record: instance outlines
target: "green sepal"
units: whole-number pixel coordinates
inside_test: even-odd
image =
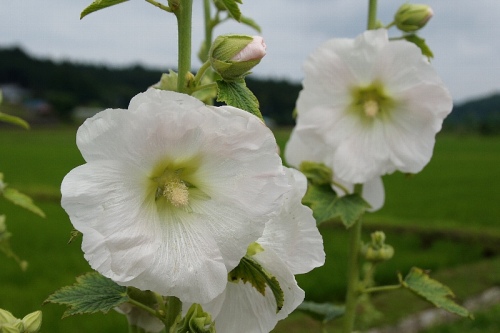
[[[256,97],[246,85],[245,81],[243,80],[231,81],[217,80],[217,101],[224,102],[228,105],[244,110],[254,115],[263,120],[262,114],[259,109],[259,103]]]
[[[252,28],[258,32],[261,33],[261,27],[252,19],[248,17],[242,16],[240,18],[240,23],[244,24]]]
[[[351,194],[339,197],[329,184],[317,185],[310,183],[309,182],[307,191],[302,201],[302,203],[310,207],[313,211],[313,215],[315,218],[318,225],[324,222],[330,221],[339,217],[346,228],[350,228],[363,214],[370,206],[362,197],[357,194]]]
[[[127,288],[118,284],[96,272],[93,272],[77,277],[77,281],[74,285],[64,287],[54,293],[47,298],[44,303],[55,303],[68,306],[68,309],[63,313],[63,318],[73,315],[78,314],[102,312],[106,313],[110,310],[128,301]]]
[[[331,184],[333,177],[333,173],[331,169],[324,164],[310,161],[305,161],[300,164],[299,170],[305,175],[309,182],[315,185]]]
[[[221,1],[228,11],[232,18],[233,17],[236,21],[240,22],[241,18],[241,12],[239,8],[238,3],[240,4],[243,2],[240,0],[221,0]]]
[[[122,3],[127,1],[129,0],[95,0],[92,4],[85,8],[82,12],[80,18],[81,19],[91,13],[108,7]]]
[[[454,293],[452,292],[450,288],[433,279],[430,278],[428,274],[421,269],[413,267],[403,281],[401,274],[399,277],[401,285],[434,305],[447,311],[463,317],[468,317],[472,319],[473,315],[465,308],[455,303],[451,298],[455,297]]]
[[[45,217],[45,213],[37,206],[33,202],[31,198],[15,189],[6,186],[2,193],[5,199],[6,199],[17,205],[26,209],[42,217]]]
[[[201,305],[194,303],[188,310],[184,318],[180,319],[180,314],[177,320],[176,325],[172,326],[169,333],[216,333],[215,324],[212,320],[211,315],[208,313],[203,311]]]
[[[18,117],[10,115],[0,112],[0,121],[6,122],[11,124],[19,126],[25,129],[29,129],[30,127],[28,123],[24,120]]]
[[[344,315],[345,310],[345,306],[328,303],[318,303],[307,301],[305,301],[297,307],[297,311],[298,310],[307,314],[313,318],[324,323],[326,323]]]
[[[284,302],[284,294],[277,279],[260,265],[256,260],[249,256],[244,256],[241,260],[238,266],[233,269],[228,275],[228,282],[238,283],[240,280],[244,283],[248,282],[260,293],[265,297],[266,289],[266,284],[270,288],[276,300],[277,307],[276,312],[279,312],[283,306]]]
[[[404,35],[403,38],[409,42],[413,43],[418,47],[419,47],[423,55],[427,57],[429,60],[433,58],[434,57],[433,53],[427,44],[426,45],[425,39],[420,37],[415,34],[411,34],[407,35]]]

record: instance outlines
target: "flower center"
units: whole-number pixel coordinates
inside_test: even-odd
[[[174,178],[167,181],[164,185],[162,194],[173,206],[178,207],[183,207],[188,205],[189,200],[189,193],[188,188],[184,182],[178,178]]]
[[[379,106],[376,100],[367,100],[364,104],[364,111],[365,115],[371,118],[375,117],[378,114],[379,110]]]
[[[183,169],[180,169],[173,171],[166,169],[160,177],[154,178],[157,184],[155,199],[158,200],[162,198],[166,198],[169,203],[175,207],[180,208],[188,207],[189,203],[189,184],[181,179],[181,176]]]
[[[375,81],[366,86],[360,86],[356,87],[351,90],[352,101],[349,107],[350,110],[363,115],[365,119],[374,119],[381,116],[385,116],[393,107],[395,102],[386,92],[382,84],[377,81]]]

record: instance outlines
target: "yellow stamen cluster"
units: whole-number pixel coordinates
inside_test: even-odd
[[[162,195],[174,206],[177,207],[183,207],[188,205],[189,199],[189,193],[188,188],[185,183],[181,180],[177,178],[170,178],[164,183]]]

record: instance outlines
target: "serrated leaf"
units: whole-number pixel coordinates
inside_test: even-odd
[[[310,183],[302,202],[313,210],[313,214],[318,224],[338,218],[340,218],[343,224],[349,229],[362,215],[371,206],[362,198],[356,194],[350,194],[345,196],[339,197],[329,184],[317,185]]]
[[[412,43],[413,43],[421,49],[422,54],[428,58],[429,60],[434,57],[433,53],[432,52],[426,43],[424,39],[420,37],[415,34],[411,34],[403,36],[404,39]]]
[[[80,18],[81,19],[89,14],[108,7],[122,3],[127,1],[129,0],[95,0],[94,2],[82,11]]]
[[[77,282],[72,286],[67,286],[62,288],[51,295],[47,299],[44,303],[49,302],[68,306],[68,309],[63,313],[63,318],[73,315],[78,314],[102,312],[106,313],[110,310],[130,300],[127,294],[126,287],[117,285],[116,283],[96,272],[93,272],[77,277]]]
[[[258,32],[261,33],[261,27],[252,19],[248,17],[242,16],[240,18],[240,23],[244,24],[252,28]]]
[[[10,115],[0,112],[0,121],[6,122],[12,124],[28,129],[30,128],[29,124],[24,120],[18,117]]]
[[[232,18],[233,17],[236,21],[240,22],[241,18],[241,12],[239,8],[238,3],[242,4],[241,0],[221,0],[224,5],[228,11]]]
[[[313,184],[318,185],[331,184],[333,176],[332,170],[324,164],[310,161],[305,161],[300,164],[299,170],[305,175],[309,182]]]
[[[8,200],[12,202],[17,205],[22,207],[42,217],[45,217],[45,213],[37,206],[33,202],[31,198],[15,189],[8,187],[3,190],[3,196]]]
[[[403,286],[419,296],[423,298],[437,307],[458,315],[464,317],[468,317],[472,318],[472,314],[465,308],[455,303],[451,298],[455,297],[451,289],[436,280],[430,278],[428,274],[421,269],[413,267],[410,272],[401,283]]]
[[[217,80],[217,101],[224,102],[228,105],[236,107],[241,109],[247,111],[263,120],[262,114],[259,109],[259,102],[255,96],[246,85],[244,80],[231,81]]]
[[[283,306],[284,300],[284,294],[278,281],[275,277],[264,269],[259,263],[249,256],[244,256],[241,260],[238,266],[231,271],[228,275],[228,281],[236,283],[240,281],[240,280],[245,283],[249,283],[260,293],[264,296],[266,292],[266,284],[270,288],[276,300],[277,308],[277,312],[279,312]]]
[[[343,316],[345,310],[344,306],[335,305],[330,303],[318,303],[305,301],[297,307],[297,310],[301,311],[306,313],[315,319],[325,323],[337,318]]]

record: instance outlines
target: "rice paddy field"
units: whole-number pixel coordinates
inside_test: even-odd
[[[433,276],[450,286],[455,292],[459,302],[488,288],[500,285],[500,196],[497,190],[500,186],[500,137],[456,136],[443,134],[438,137],[433,159],[421,173],[410,177],[397,173],[385,177],[386,203],[380,211],[366,216],[364,223],[367,241],[372,230],[385,230],[388,242],[396,248],[396,254],[392,260],[381,265],[375,277],[379,284],[397,283],[397,272],[405,273],[413,266],[431,270]],[[29,262],[28,271],[22,272],[16,262],[0,254],[0,308],[7,309],[19,318],[40,308],[43,312],[42,332],[123,332],[128,329],[124,317],[117,313],[76,316],[60,320],[64,307],[52,304],[42,305],[43,301],[58,288],[74,283],[75,277],[91,270],[80,250],[81,238],[68,245],[72,225],[60,205],[59,186],[65,174],[78,165],[84,162],[75,144],[75,128],[65,127],[24,131],[1,127],[0,132],[0,168],[6,183],[32,196],[48,217],[43,219],[1,199],[0,214],[6,214],[8,230],[13,234],[11,245],[18,255]],[[339,222],[319,226],[324,238],[327,261],[325,265],[306,275],[296,277],[309,300],[341,303],[344,297],[347,248],[347,234]],[[405,315],[426,308],[426,304],[406,293],[393,292],[374,297],[373,302],[387,315],[370,323],[375,326],[395,323]],[[500,332],[499,308],[497,306],[477,315],[475,321],[467,321],[436,328],[427,332]],[[301,314],[294,314],[277,326],[275,332],[335,332],[335,323],[324,327]],[[290,130],[280,129],[275,132],[279,143],[283,147]]]

